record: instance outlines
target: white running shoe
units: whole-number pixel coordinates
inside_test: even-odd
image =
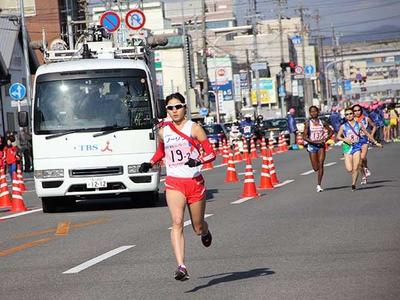
[[[320,185],[317,185],[316,190],[318,192],[322,192],[323,190]]]
[[[364,168],[365,176],[367,177],[371,176],[371,172],[368,168]]]
[[[367,183],[367,178],[365,177],[363,177],[360,183],[362,185],[366,185]]]

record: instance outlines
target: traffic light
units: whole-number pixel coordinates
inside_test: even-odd
[[[282,68],[282,72],[285,72],[288,67],[290,68],[291,73],[295,73],[295,69],[297,65],[295,61],[291,61],[287,62],[283,62],[280,64],[281,70]]]

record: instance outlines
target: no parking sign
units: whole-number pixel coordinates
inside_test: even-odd
[[[142,10],[138,9],[132,9],[127,13],[125,18],[125,22],[128,27],[133,30],[139,30],[144,27],[146,20],[145,14],[144,14]]]
[[[120,26],[121,22],[120,18],[118,14],[112,11],[108,11],[104,13],[103,13],[100,20],[100,24],[109,32],[111,33],[117,31]]]

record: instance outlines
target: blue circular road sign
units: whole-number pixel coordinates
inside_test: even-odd
[[[207,116],[209,111],[207,108],[203,107],[204,108],[200,108],[199,113],[201,116]]]
[[[309,75],[315,73],[315,69],[314,66],[310,65],[306,65],[304,69],[305,73],[305,74]]]
[[[11,85],[9,89],[9,94],[12,99],[18,101],[23,99],[26,95],[26,89],[24,85],[20,83],[15,83]]]
[[[104,13],[103,13],[100,19],[100,22],[101,26],[105,28],[108,32],[115,32],[120,27],[121,21],[120,16],[116,13],[112,11],[108,11]]]

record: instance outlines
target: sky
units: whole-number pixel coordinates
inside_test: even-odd
[[[287,0],[287,4],[284,7],[283,14],[289,17],[300,15],[294,10],[302,6],[307,9],[305,21],[309,24],[312,30],[317,29],[314,17],[318,10],[320,15],[321,33],[324,36],[331,36],[332,31],[331,24],[335,25],[335,30],[344,37],[354,35],[358,35],[359,38],[368,37],[371,33],[378,37],[385,37],[392,34],[400,38],[400,0]],[[257,10],[261,18],[266,19],[272,19],[276,18],[277,12],[277,0],[257,0]],[[248,4],[250,0],[232,0],[239,25],[245,24],[248,14]],[[91,4],[103,2],[105,0],[90,0]],[[180,2],[185,0],[164,0],[164,2]],[[151,2],[155,0],[146,0],[143,2]],[[317,34],[313,31],[312,34]]]

